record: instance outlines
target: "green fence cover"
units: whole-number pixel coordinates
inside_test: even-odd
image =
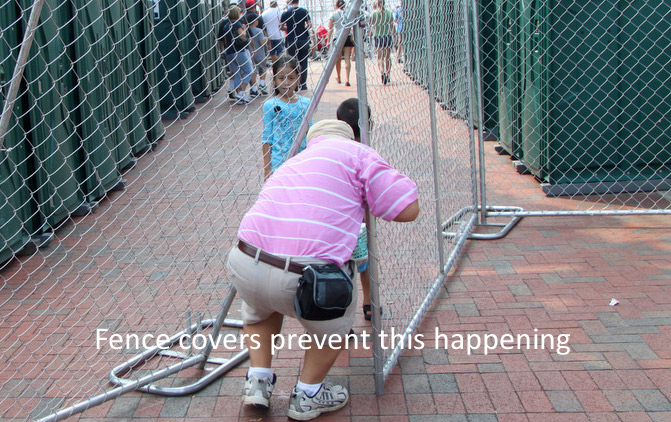
[[[671,16],[668,5],[652,4],[644,1],[620,2],[615,0],[578,3],[534,0],[527,17],[522,23],[524,35],[524,96],[522,102],[522,132],[525,165],[538,177],[552,184],[624,181],[669,177],[671,120],[667,117],[671,106],[670,86],[671,52],[670,48]]]
[[[30,59],[26,66],[24,76],[28,92],[24,98],[27,111],[23,124],[32,149],[29,165],[33,177],[29,180],[34,199],[38,203],[40,215],[38,224],[43,224],[42,229],[47,230],[56,226],[84,203],[84,196],[74,173],[82,170],[83,163],[80,159],[79,141],[71,120],[71,114],[74,109],[74,95],[75,77],[67,56],[64,52],[69,38],[72,34],[71,21],[68,5],[57,0],[46,0],[31,50]],[[27,22],[33,1],[21,0],[24,22]]]
[[[186,54],[189,50],[187,37],[189,32],[187,24],[188,14],[184,1],[178,0],[161,0],[157,3],[158,14],[155,20],[154,28],[161,58],[157,73],[159,80],[159,90],[161,110],[163,113],[170,112],[187,112],[194,110],[194,98],[191,88],[191,77],[186,64],[188,59]]]
[[[0,153],[0,264],[11,258],[29,241],[33,228],[26,225],[30,222],[30,216],[35,213],[36,209],[30,198],[30,192],[25,183],[28,177],[27,161],[29,153],[23,129],[16,117],[23,114],[21,103],[21,97],[15,104],[6,135],[4,139]],[[20,29],[18,23],[19,15],[14,2],[5,2],[0,7],[0,26],[3,35],[0,44],[0,107],[4,107],[6,93],[14,72],[18,50]]]
[[[109,95],[101,65],[106,58],[107,53],[104,41],[107,33],[107,27],[102,17],[102,9],[99,0],[71,0],[76,12],[73,22],[73,29],[78,36],[72,45],[73,64],[78,80],[77,89],[75,93],[75,108],[72,114],[84,153],[83,159],[85,163],[82,187],[89,201],[94,201],[102,197],[121,181],[121,175],[117,168],[114,152],[116,145],[112,136],[114,132],[113,120],[114,108]]]

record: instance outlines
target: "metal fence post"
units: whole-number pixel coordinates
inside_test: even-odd
[[[36,0],[33,5],[29,19],[25,31],[25,35],[20,47],[18,59],[15,67],[9,89],[0,118],[0,150],[3,150],[4,139],[6,135],[8,128],[13,106],[14,106],[29,54],[34,38],[42,8],[44,4],[44,0]]]
[[[426,44],[430,50],[427,53],[427,64],[428,78],[427,76],[429,99],[429,106],[431,126],[432,151],[434,186],[435,211],[436,215],[436,238],[438,250],[439,268],[443,269],[445,265],[445,259],[443,247],[441,212],[439,193],[439,183],[438,179],[439,167],[437,121],[436,111],[435,74],[432,50],[433,46],[432,41],[430,21],[430,9],[429,0],[424,0],[426,35]]]
[[[377,283],[379,279],[378,262],[378,250],[376,238],[377,229],[375,220],[367,206],[366,211],[366,222],[368,234],[368,245],[370,282],[370,296],[372,308],[372,318],[374,367],[376,394],[380,395],[384,394],[384,360],[379,335],[381,331],[380,301],[379,288]],[[361,144],[370,145],[370,129],[369,122],[366,67],[363,36],[361,27],[358,23],[354,28],[355,57],[357,84],[357,93],[359,100],[359,119]]]
[[[472,167],[475,174],[479,166],[479,185],[480,203],[479,224],[487,224],[487,211],[485,177],[484,144],[484,138],[482,134],[485,127],[483,109],[484,111],[482,76],[481,71],[480,36],[478,5],[476,0],[471,0],[472,14],[471,12],[472,26],[472,42],[469,39],[468,48],[472,49],[473,55],[469,54],[468,57],[471,68],[471,72],[469,76],[474,74],[476,79],[475,86],[477,89],[476,98],[471,100],[471,111],[476,105],[475,101],[477,101],[477,116],[478,128],[477,132],[478,154],[477,153],[478,162],[476,166],[475,150],[473,155]],[[474,190],[474,202],[477,208],[477,197],[478,191],[476,187]],[[474,185],[477,187],[478,176],[474,175]]]
[[[479,117],[482,108],[476,109],[474,105],[475,99],[471,98],[473,91],[473,77],[476,73],[474,69],[474,61],[479,61],[479,53],[474,51],[474,40],[477,36],[474,37],[468,25],[470,21],[470,15],[474,15],[475,11],[471,14],[469,12],[469,1],[463,1],[464,24],[466,25],[465,31],[467,39],[466,46],[467,82],[467,88],[470,100],[469,103],[468,121],[471,153],[471,167],[472,171],[474,211],[478,212],[478,193],[477,184],[478,178],[477,159],[476,155],[475,122],[474,115],[476,111]],[[480,177],[481,181],[480,192],[484,193],[484,176],[483,143],[481,133],[481,125],[478,130],[480,165]],[[484,214],[485,211],[483,202],[481,212],[479,216],[479,223],[484,225],[486,221]],[[483,121],[481,118],[478,123],[482,125]],[[480,80],[478,71],[476,77]],[[478,96],[480,96],[481,89],[479,89]],[[476,63],[475,68],[480,68]]]

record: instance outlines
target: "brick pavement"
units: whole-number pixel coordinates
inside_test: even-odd
[[[485,356],[482,352],[469,356],[462,352],[429,347],[404,353],[385,386],[386,395],[376,397],[372,373],[372,354],[362,350],[343,352],[331,374],[333,379],[350,387],[351,403],[339,412],[319,418],[323,422],[545,421],[671,421],[671,229],[668,216],[610,216],[602,217],[567,217],[525,218],[506,238],[493,241],[468,241],[459,261],[417,331],[432,340],[436,329],[443,333],[521,333],[570,334],[570,353],[561,355],[552,350],[498,350]],[[240,393],[245,369],[237,369],[192,397],[164,398],[134,393],[80,415],[79,420],[234,421],[284,421],[290,391],[297,378],[300,359],[296,354],[278,358],[279,382],[268,413],[240,406]],[[488,163],[509,177],[517,177],[507,157],[495,156],[487,144]],[[365,321],[358,316],[356,330],[366,329]],[[531,192],[544,202],[537,185]],[[619,301],[618,306],[608,306],[612,297]]]
[[[487,355],[432,347],[406,351],[385,386],[386,395],[376,397],[372,372],[372,352],[358,349],[342,353],[331,373],[331,378],[350,387],[351,403],[342,410],[318,419],[325,422],[346,422],[543,421],[671,421],[671,227],[668,216],[611,216],[607,217],[573,217],[525,218],[506,238],[493,241],[468,241],[459,260],[417,331],[432,341],[436,329],[447,334],[489,333],[504,334],[570,334],[570,353],[561,356],[554,350],[498,349]],[[246,363],[195,395],[169,398],[133,392],[69,419],[84,421],[172,421],[269,422],[284,421],[290,392],[298,376],[300,353],[282,351],[276,360],[279,382],[268,413],[240,406],[240,398]],[[522,184],[526,201],[545,201],[536,182],[515,173],[507,157],[496,156],[490,143],[485,153],[493,175]],[[351,93],[332,84],[325,101],[332,106]],[[359,314],[355,328],[359,332],[368,326]],[[187,383],[193,371],[173,381]],[[298,326],[287,323],[289,332],[298,332]],[[613,307],[607,303],[614,297],[621,303]]]

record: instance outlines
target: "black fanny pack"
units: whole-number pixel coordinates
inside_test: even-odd
[[[298,318],[315,321],[330,320],[343,316],[347,308],[352,302],[353,285],[351,277],[342,269],[333,263],[323,265],[310,265],[306,266],[301,277],[300,277],[295,299],[295,307]]]

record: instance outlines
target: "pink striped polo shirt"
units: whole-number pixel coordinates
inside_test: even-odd
[[[276,170],[263,187],[256,202],[243,218],[238,233],[239,239],[273,254],[320,258],[342,266],[351,256],[356,243],[364,213],[364,204],[368,204],[373,215],[388,221],[393,220],[410,204],[417,199],[417,186],[413,181],[393,168],[373,149],[354,141],[339,137],[318,136],[309,141],[305,150],[290,159]]]

